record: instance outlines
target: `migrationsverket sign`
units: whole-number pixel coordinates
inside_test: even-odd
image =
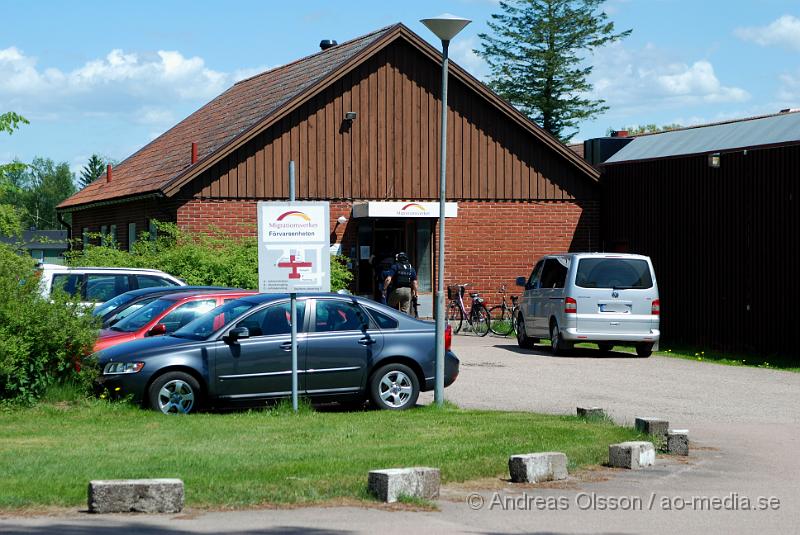
[[[283,293],[326,292],[330,291],[330,232],[329,202],[278,201],[272,202],[263,201],[258,203],[258,237],[259,291],[263,293]]]

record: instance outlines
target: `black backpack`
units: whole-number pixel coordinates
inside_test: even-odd
[[[395,270],[395,275],[393,278],[393,286],[396,288],[410,288],[412,284],[412,280],[414,273],[413,267],[408,262],[403,264],[397,264]]]

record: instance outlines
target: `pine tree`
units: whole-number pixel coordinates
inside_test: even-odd
[[[601,46],[628,36],[632,30],[615,33],[614,25],[600,8],[606,0],[501,0],[500,5],[502,12],[491,15],[488,25],[492,33],[480,33],[481,49],[474,51],[488,62],[491,69],[490,87],[549,132],[565,142],[576,134],[578,122],[594,117],[608,109],[601,99],[591,99],[586,95],[593,89],[588,79],[593,67],[586,63],[586,55]]]
[[[96,154],[93,154],[88,161],[86,166],[83,167],[78,181],[80,190],[84,188],[101,176],[105,171],[106,164],[101,157]]]

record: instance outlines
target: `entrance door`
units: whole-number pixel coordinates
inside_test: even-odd
[[[400,251],[406,252],[418,275],[419,291],[423,293],[431,291],[432,250],[431,245],[433,225],[432,220],[426,219],[391,218],[362,219],[359,226],[359,245],[358,249],[359,259],[359,270],[357,290],[359,294],[379,299],[377,288],[378,277],[382,266],[394,262],[394,256]],[[364,255],[368,251],[368,258]]]

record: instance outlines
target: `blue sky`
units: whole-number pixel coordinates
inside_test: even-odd
[[[494,0],[286,2],[260,1],[22,1],[0,0],[0,19],[5,21],[0,30],[0,111],[15,110],[32,121],[12,136],[0,136],[0,163],[16,157],[25,162],[39,155],[67,162],[77,171],[94,151],[120,161],[241,78],[317,51],[320,38],[343,41],[399,21],[434,43],[435,39],[417,20],[448,11],[474,20],[451,45],[453,59],[481,79],[488,73],[485,65],[472,51],[491,14],[500,8]],[[607,129],[650,123],[690,124],[771,112],[788,107],[800,107],[800,3],[796,0],[607,0],[606,10],[620,29],[633,28],[632,36],[587,58],[594,66],[595,95],[608,101],[609,112],[582,125],[576,140],[604,135]]]

